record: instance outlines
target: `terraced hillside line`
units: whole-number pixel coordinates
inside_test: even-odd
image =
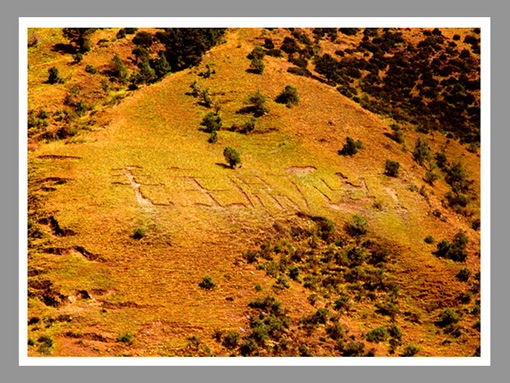
[[[142,205],[149,206],[153,205],[151,200],[145,197],[141,192],[140,188],[141,184],[139,184],[136,180],[131,167],[126,167],[124,170],[127,177],[129,181],[131,186],[135,192],[136,199],[138,203]]]
[[[233,178],[234,177],[229,177],[231,181],[234,185],[240,192],[242,194],[243,194],[246,199],[250,204],[252,207],[253,208],[255,207],[252,201],[249,197],[247,193],[241,186],[237,184]]]
[[[306,208],[309,208],[309,204],[307,199],[306,198],[304,194],[295,181],[290,178],[286,178],[290,181],[289,182],[293,184],[300,195],[304,201],[305,203]]]
[[[210,191],[201,185],[195,177],[189,177],[198,187],[201,192],[205,195],[208,196],[212,203],[214,207],[222,207],[220,203],[211,195]]]
[[[313,186],[319,193],[325,197],[328,202],[331,202],[331,198],[325,194],[322,190],[320,190],[317,186],[313,185]]]

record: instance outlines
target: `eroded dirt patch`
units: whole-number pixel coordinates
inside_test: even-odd
[[[82,158],[77,156],[58,155],[42,155],[37,157],[40,159],[59,160],[70,160],[68,159],[74,160],[78,160]]]
[[[50,216],[50,217],[39,220],[39,224],[46,225],[48,226],[52,234],[59,237],[62,237],[75,235],[75,232],[72,230],[64,228],[61,227],[56,219],[52,216]]]
[[[285,169],[286,172],[290,174],[307,174],[313,172],[317,170],[316,167],[310,166],[307,166],[303,167],[290,167]]]
[[[82,256],[91,261],[99,260],[100,256],[98,255],[87,251],[84,247],[80,246],[74,246],[72,247],[68,247],[64,248],[60,247],[49,247],[45,249],[45,253],[56,255],[77,255]]]

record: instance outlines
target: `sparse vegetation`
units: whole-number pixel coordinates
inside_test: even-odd
[[[258,58],[253,58],[251,61],[250,67],[250,71],[253,73],[257,74],[261,74],[264,72],[265,66],[264,61]]]
[[[223,341],[223,345],[227,348],[230,349],[234,349],[238,344],[240,338],[240,334],[237,332],[235,332],[231,331],[233,332],[228,332]]]
[[[122,84],[126,83],[128,79],[129,73],[128,75],[128,71],[119,55],[116,52],[110,62],[111,68],[111,72],[112,76]]]
[[[146,234],[147,229],[144,227],[137,227],[139,228],[135,228],[133,232],[133,238],[135,239],[139,239],[143,238]]]
[[[357,213],[353,214],[350,221],[347,225],[346,228],[348,233],[352,236],[356,236],[366,234],[368,230],[368,224],[366,219],[361,216]]]
[[[360,140],[356,141],[350,137],[346,137],[346,142],[343,146],[342,150],[338,151],[340,155],[347,155],[352,156],[356,154],[357,154],[359,149],[363,148],[363,144]]]
[[[437,257],[448,259],[459,262],[463,262],[467,259],[467,254],[465,251],[469,238],[462,232],[458,232],[454,237],[451,243],[447,240],[441,240],[437,245],[437,249],[434,253]]]
[[[465,281],[466,283],[469,279],[471,275],[471,271],[468,268],[464,267],[465,268],[461,268],[459,272],[456,276],[460,281]]]
[[[381,326],[369,331],[365,334],[365,339],[370,342],[375,343],[379,343],[385,341],[389,336],[387,329],[385,327]]]
[[[405,347],[403,352],[401,356],[406,357],[412,357],[419,353],[421,351],[421,347],[418,346],[413,343],[410,343]]]
[[[48,72],[49,73],[48,82],[48,83],[52,84],[59,83],[64,83],[64,79],[60,76],[58,69],[54,66],[50,68]]]
[[[130,345],[134,343],[134,337],[129,333],[130,332],[120,333],[117,339],[118,342],[124,343],[128,345]]]
[[[233,169],[241,163],[241,158],[239,153],[233,148],[229,146],[227,146],[224,150],[223,154],[224,154],[225,159],[231,168]]]
[[[204,127],[204,131],[208,133],[214,133],[221,129],[222,125],[221,117],[212,112],[208,112],[204,117],[200,125]]]
[[[201,289],[209,290],[213,289],[216,285],[211,276],[208,275],[207,274],[199,284],[199,287],[203,288]]]
[[[385,168],[385,174],[392,177],[398,177],[399,174],[400,164],[399,162],[391,160],[387,160],[385,163],[384,170]]]
[[[276,101],[276,102],[284,104],[289,108],[298,103],[299,101],[299,97],[297,93],[297,89],[289,85],[287,85],[281,93],[277,96]]]
[[[451,308],[446,308],[441,314],[438,324],[441,326],[447,326],[453,324],[458,323],[461,319],[460,315],[455,310]]]
[[[253,108],[254,115],[255,117],[259,117],[269,112],[269,108],[265,105],[266,101],[266,97],[258,90],[258,91],[248,97],[248,101],[251,105],[252,110]]]

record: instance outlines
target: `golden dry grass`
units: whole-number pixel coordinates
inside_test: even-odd
[[[39,247],[29,252],[29,269],[42,268],[43,273],[29,278],[29,283],[48,279],[65,298],[61,307],[44,306],[38,298],[29,298],[29,317],[54,318],[66,313],[72,316],[71,322],[54,322],[48,329],[30,327],[29,337],[47,333],[55,338],[54,356],[176,356],[204,354],[189,346],[188,337],[197,335],[218,356],[229,355],[213,338],[214,329],[237,330],[247,328],[246,309],[248,302],[271,291],[272,279],[243,260],[241,254],[271,235],[272,224],[294,218],[297,211],[330,217],[340,228],[356,211],[368,218],[372,232],[395,241],[393,274],[403,288],[404,310],[424,312],[421,325],[398,319],[406,341],[420,344],[423,356],[470,356],[480,340],[467,336],[441,347],[442,337],[433,323],[442,305],[450,303],[466,287],[454,278],[461,266],[432,256],[434,246],[423,243],[425,235],[450,239],[459,229],[468,232],[471,241],[468,265],[473,272],[479,271],[479,233],[470,229],[468,220],[443,207],[441,200],[448,189],[444,180],[438,180],[426,199],[416,191],[408,190],[410,185],[422,186],[425,172],[400,145],[386,137],[390,122],[367,112],[324,83],[286,73],[287,61],[267,56],[264,75],[248,73],[248,54],[263,38],[259,29],[228,30],[225,42],[206,53],[201,67],[172,74],[160,82],[136,91],[129,98],[97,115],[97,130],[81,134],[77,143],[50,142],[29,154],[30,183],[56,176],[68,180],[51,192],[37,191],[43,198],[42,212],[76,235],[58,236],[46,225]],[[46,38],[29,59],[42,64],[29,69],[29,108],[57,108],[69,85],[42,85],[47,68],[58,63],[71,82],[86,83],[91,75],[81,73],[86,62],[101,66],[112,52],[94,48],[77,70],[68,63],[69,56],[54,54],[43,59],[43,55],[58,38],[56,31],[39,31]],[[199,130],[202,118],[209,111],[187,92],[194,79],[221,104],[221,115],[225,129],[250,117],[240,112],[248,95],[260,89],[267,98],[270,112],[256,121],[259,132],[247,135],[221,130],[217,144],[207,144],[207,134]],[[447,144],[444,135],[436,134],[426,137],[433,152],[445,147],[449,160],[461,160],[475,185],[479,185],[479,158],[453,141]],[[387,319],[374,314],[369,305],[359,304],[350,315],[339,320],[355,334],[389,323]],[[291,288],[278,294],[292,318],[300,318],[315,310],[306,299],[311,292],[291,280]],[[273,100],[288,83],[297,88],[301,103],[289,109]],[[362,140],[365,146],[354,158],[337,155],[347,136]],[[240,150],[243,166],[234,170],[224,167],[223,148],[228,145]],[[393,179],[382,174],[385,159],[401,162],[401,176]],[[77,250],[58,255],[43,251],[50,246],[71,249],[81,246],[97,258],[92,260]],[[206,274],[211,275],[218,287],[206,292],[197,285]],[[111,43],[109,49],[129,54],[130,44],[127,39]],[[136,340],[131,346],[116,341],[119,334],[129,332]],[[209,63],[216,73],[206,80],[197,74]],[[133,230],[144,226],[148,232],[140,241],[132,238]],[[420,134],[406,130],[408,149]],[[442,222],[430,213],[438,208],[446,219]],[[388,346],[378,345],[378,355],[385,354]],[[95,37],[115,36],[114,29]],[[48,97],[56,100],[53,107],[44,102]],[[274,30],[272,36],[284,35],[284,30]],[[263,292],[255,291],[255,284],[262,284]],[[72,156],[77,158],[51,158],[43,156]],[[28,355],[38,355],[36,348],[31,348]],[[374,207],[375,200],[381,203],[381,210]],[[87,291],[90,297],[84,297],[78,292]]]

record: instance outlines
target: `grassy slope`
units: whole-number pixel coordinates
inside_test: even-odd
[[[441,198],[448,189],[442,180],[430,191],[429,201],[407,187],[412,184],[421,187],[425,170],[382,133],[389,132],[388,122],[375,117],[325,84],[286,73],[287,62],[267,56],[263,76],[245,72],[250,63],[246,56],[260,39],[258,30],[229,30],[225,43],[212,49],[203,59],[217,71],[208,80],[197,76],[198,68],[170,75],[162,82],[141,89],[99,118],[100,130],[83,135],[85,142],[66,144],[54,141],[29,154],[32,181],[56,176],[69,180],[44,197],[44,212],[55,217],[61,227],[73,230],[77,235],[58,237],[46,226],[41,249],[30,252],[29,267],[45,270],[33,280],[49,280],[73,302],[56,308],[46,306],[37,299],[29,299],[29,315],[50,318],[69,312],[74,320],[56,322],[48,329],[28,330],[33,339],[46,332],[56,339],[53,355],[186,355],[198,353],[188,346],[187,336],[197,335],[216,355],[228,355],[212,338],[213,329],[246,329],[246,304],[255,297],[267,295],[272,281],[259,270],[241,260],[240,254],[262,240],[273,223],[293,217],[297,210],[330,217],[340,226],[356,211],[368,218],[372,232],[396,241],[394,274],[404,288],[402,294],[410,309],[422,312],[422,325],[399,321],[406,339],[424,347],[420,355],[472,355],[478,339],[468,335],[443,346],[432,323],[442,308],[437,305],[451,302],[466,287],[454,278],[461,265],[435,258],[430,252],[436,247],[422,242],[429,233],[437,239],[450,238],[460,229],[468,231],[471,241],[469,268],[479,270],[477,255],[479,234],[469,229],[468,222],[441,207]],[[207,110],[186,92],[195,79],[222,105],[221,114],[225,128],[250,118],[240,112],[248,95],[260,89],[267,98],[271,112],[258,120],[258,127],[268,133],[245,135],[221,130],[217,145],[207,143],[208,135],[197,129]],[[310,292],[295,282],[278,296],[296,319],[314,310],[306,299]],[[351,316],[342,319],[355,333],[390,322],[383,318],[367,314],[360,304]],[[472,180],[479,184],[478,158],[452,141],[447,148],[448,159],[462,159]],[[296,87],[302,102],[291,109],[272,101],[288,83]],[[222,150],[228,144],[241,151],[243,167],[235,170],[225,168]],[[55,89],[48,85],[37,86],[43,75],[29,77],[29,105]],[[337,154],[347,136],[362,140],[366,147],[354,157],[342,157]],[[71,249],[79,245],[100,257],[92,262],[75,250],[59,256],[40,250],[48,246]],[[381,174],[386,158],[401,162],[402,174],[397,180]],[[198,284],[207,273],[219,284],[211,292],[199,288]],[[131,332],[137,341],[129,347],[115,341],[119,333]],[[439,134],[427,137],[434,152],[445,145],[445,137]],[[134,228],[147,227],[147,236],[138,241],[131,238]],[[291,167],[315,167],[313,172],[288,174]],[[139,201],[127,175],[132,174],[140,187]],[[444,223],[429,213],[439,208],[448,219]],[[76,156],[80,159],[43,159],[45,155]],[[407,132],[408,147],[414,146],[413,132]],[[93,299],[84,299],[78,291],[86,289]],[[260,282],[265,290],[258,294],[253,287]],[[374,200],[383,203],[381,211],[373,207]],[[88,60],[99,60],[92,51]]]

